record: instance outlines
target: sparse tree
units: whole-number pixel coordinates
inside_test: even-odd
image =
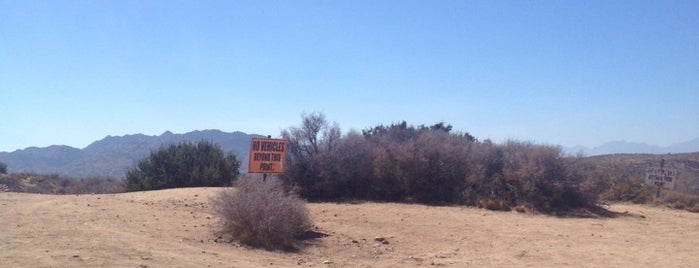
[[[321,198],[323,192],[318,189],[323,183],[331,178],[327,177],[328,173],[323,173],[321,169],[322,162],[329,160],[321,156],[332,152],[337,146],[341,137],[341,131],[337,124],[330,124],[322,113],[302,114],[302,124],[298,127],[291,127],[287,130],[282,131],[281,136],[288,141],[288,151],[286,167],[286,171],[283,175],[284,181],[300,190],[301,195],[312,199]]]
[[[7,174],[7,166],[4,162],[0,162],[0,174]]]

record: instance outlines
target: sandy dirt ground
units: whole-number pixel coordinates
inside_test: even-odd
[[[215,188],[194,188],[120,194],[64,196],[0,192],[0,267],[407,267],[430,266],[459,267],[699,267],[699,214],[663,208],[623,204],[610,205],[610,210],[629,215],[613,218],[564,218],[508,212],[496,212],[472,208],[376,203],[350,204],[308,204],[317,230],[330,236],[307,241],[299,252],[269,252],[222,241],[215,233],[218,220],[210,208],[210,198],[222,190]],[[387,242],[376,241],[377,236]]]

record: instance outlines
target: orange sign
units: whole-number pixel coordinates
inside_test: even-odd
[[[273,139],[253,138],[251,142],[248,173],[258,173],[275,174],[284,173],[284,167],[287,145],[287,140]]]

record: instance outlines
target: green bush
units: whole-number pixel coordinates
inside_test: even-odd
[[[213,186],[222,186],[229,185],[239,174],[239,162],[234,155],[223,153],[219,146],[207,141],[201,141],[196,144],[185,142],[162,147],[155,151],[151,152],[150,156],[142,160],[133,168],[127,171],[125,182],[125,190],[130,191],[153,190],[171,188]]]
[[[214,209],[220,218],[222,234],[228,235],[246,245],[268,249],[292,250],[297,248],[297,237],[309,229],[312,224],[304,201],[284,189],[283,183],[275,177],[269,178],[265,181],[260,178],[244,177],[237,181],[234,189],[225,189],[212,200]]]

